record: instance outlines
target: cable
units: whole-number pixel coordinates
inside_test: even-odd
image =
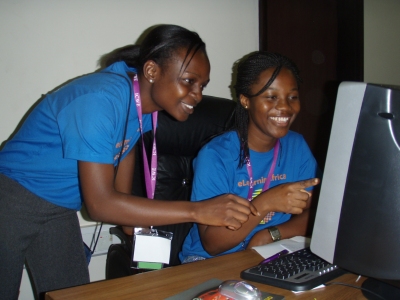
[[[103,225],[103,221],[102,223],[101,221],[100,226],[97,236],[94,241],[95,241],[93,247],[93,249],[90,249],[91,253],[93,254],[96,248],[101,232],[102,227]],[[99,225],[96,225],[95,230],[93,235],[95,235],[97,230],[97,226]],[[92,239],[92,243],[93,245],[93,241]]]

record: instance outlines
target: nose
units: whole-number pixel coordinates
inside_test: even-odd
[[[279,99],[276,103],[275,108],[280,111],[287,110],[291,110],[292,108],[289,101],[287,100],[289,99],[287,99],[283,97],[284,98],[279,98]]]
[[[191,94],[192,98],[197,102],[195,103],[199,103],[202,99],[202,87],[200,85],[196,84],[192,89]]]

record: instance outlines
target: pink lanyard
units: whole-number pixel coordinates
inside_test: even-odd
[[[268,176],[266,180],[263,188],[262,191],[266,191],[269,187],[272,177],[275,168],[279,150],[280,146],[280,144],[279,139],[278,139],[275,144],[274,149],[274,154],[272,164],[270,168]],[[250,178],[249,190],[247,198],[250,201],[252,201],[253,191],[254,187],[253,186],[253,175],[252,168],[250,160],[250,158],[247,159],[247,165],[246,163],[248,173]]]
[[[157,122],[158,116],[158,112],[156,111],[152,113],[153,129],[153,137],[152,154],[150,170],[149,171],[149,166],[145,147],[143,137],[142,111],[141,104],[140,90],[139,86],[138,77],[136,73],[133,79],[134,93],[134,97],[136,105],[138,115],[139,123],[139,128],[141,133],[143,153],[144,171],[146,187],[147,197],[153,199],[154,197],[156,181],[157,173],[157,154],[156,139],[155,141]]]

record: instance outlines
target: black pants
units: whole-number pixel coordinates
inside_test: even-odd
[[[36,297],[40,300],[47,291],[89,283],[89,273],[83,246],[83,243],[76,211],[57,206],[36,196],[14,181],[5,176],[0,174],[0,299],[18,299],[19,292],[24,262],[31,278]]]

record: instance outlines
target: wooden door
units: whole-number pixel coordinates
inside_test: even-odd
[[[259,0],[259,14],[260,50],[280,53],[289,57],[298,65],[303,82],[300,88],[301,112],[293,124],[291,129],[303,134],[318,162],[319,166],[323,169],[327,150],[338,85],[342,81],[363,81],[363,0]]]

